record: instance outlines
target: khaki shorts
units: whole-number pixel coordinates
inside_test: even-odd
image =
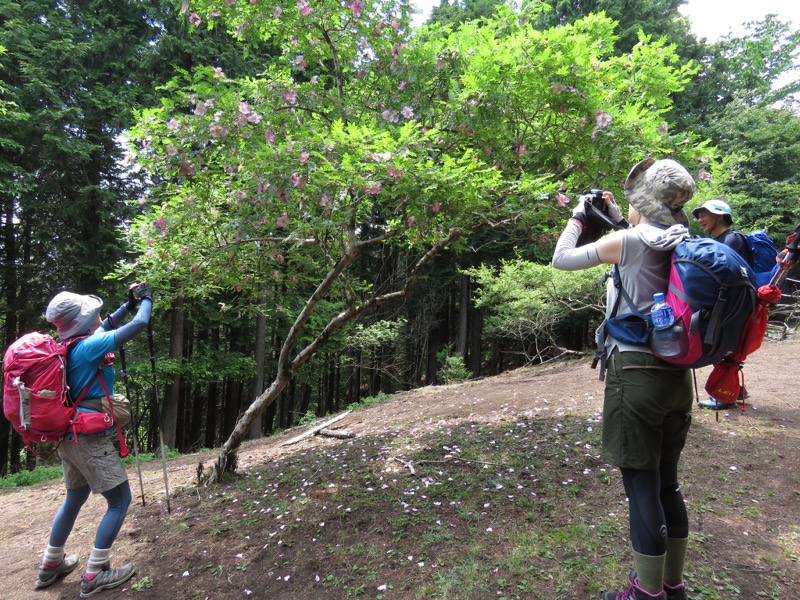
[[[640,352],[621,352],[615,348],[608,362],[603,415],[603,452],[606,461],[621,468],[656,470],[661,464],[678,463],[691,424],[692,390],[690,371],[671,367],[651,354]]]
[[[127,473],[122,463],[115,445],[116,433],[112,431],[96,436],[79,436],[77,444],[72,436],[64,439],[58,447],[58,452],[62,462],[65,484],[67,489],[74,489],[88,485],[93,493],[101,493],[107,491],[128,480]]]

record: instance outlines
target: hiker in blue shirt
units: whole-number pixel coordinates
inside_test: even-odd
[[[130,563],[118,568],[110,567],[110,549],[120,530],[131,501],[131,492],[126,471],[114,443],[114,428],[91,435],[67,435],[57,448],[62,462],[67,497],[55,516],[35,587],[44,589],[72,572],[78,565],[77,554],[66,555],[64,548],[80,511],[92,492],[103,495],[107,502],[107,511],[99,523],[94,542],[80,585],[80,597],[85,598],[122,584],[133,576],[136,567]],[[102,401],[108,393],[113,394],[115,370],[110,360],[112,352],[146,329],[152,309],[152,294],[148,285],[143,283],[131,285],[128,300],[104,320],[99,317],[103,302],[98,296],[61,292],[49,302],[46,312],[46,320],[55,326],[60,340],[65,342],[78,337],[70,346],[67,356],[67,381],[73,401],[84,393],[77,410],[102,412]],[[123,325],[117,326],[138,304],[138,309],[133,319]]]
[[[649,346],[633,345],[606,334],[604,345],[607,357],[607,372],[604,398],[602,443],[605,461],[619,467],[629,504],[630,533],[635,568],[626,591],[606,591],[602,600],[685,600],[687,596],[683,576],[689,533],[688,515],[678,480],[678,464],[691,423],[692,391],[690,370],[669,365],[653,355]],[[688,218],[683,209],[695,191],[695,182],[683,166],[672,160],[655,160],[648,158],[635,165],[623,186],[629,203],[628,220],[632,227],[615,231],[589,244],[576,246],[587,219],[585,203],[581,198],[557,243],[552,262],[553,267],[564,270],[579,270],[613,263],[633,305],[629,309],[645,315],[651,312],[654,293],[667,291],[672,248],[688,236]],[[607,289],[606,316],[611,317],[619,291],[610,279]],[[621,222],[622,214],[610,193],[605,193],[608,212],[615,222]]]
[[[692,215],[702,228],[704,232],[714,239],[728,246],[734,250],[747,261],[750,262],[750,249],[745,235],[732,229],[733,221],[732,209],[727,203],[720,199],[713,199],[707,201],[701,206],[692,211]],[[714,410],[733,408],[742,401],[742,395],[749,397],[748,393],[742,389],[737,402],[724,403],[710,397],[697,403],[699,407]]]

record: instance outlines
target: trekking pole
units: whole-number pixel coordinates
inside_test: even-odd
[[[789,268],[798,262],[798,245],[800,242],[800,225],[798,225],[793,233],[787,239],[785,248],[778,256],[776,260],[779,266],[768,285],[772,288],[780,288],[783,284],[788,274]]]
[[[166,463],[166,456],[162,428],[160,422],[160,416],[156,410],[152,413],[157,417],[156,421],[158,428],[159,438],[159,442],[161,449],[163,475],[164,479],[166,497],[166,501],[168,514],[171,514],[167,468]],[[150,356],[151,366],[153,381],[153,397],[154,407],[157,406],[158,400],[156,364],[152,325],[151,319],[147,326],[147,333]]]
[[[138,435],[139,431],[137,418],[136,414],[139,408],[138,397],[137,396],[131,418],[133,427],[133,445],[135,461],[138,473],[141,494],[142,506],[146,506],[145,496],[138,446]],[[125,384],[126,392],[130,398],[129,385],[127,375],[124,347],[119,348],[123,379]]]
[[[139,411],[138,396],[136,397],[134,410],[132,411],[131,420],[133,427],[133,445],[135,462],[137,469],[140,486],[142,506],[146,506],[145,495],[143,484],[143,480],[139,456],[138,441],[138,425],[136,413]],[[119,350],[121,366],[121,371],[127,396],[130,398],[131,394],[129,387],[129,382],[127,374],[124,346],[120,346]],[[116,325],[111,314],[107,317],[112,329],[116,329]]]

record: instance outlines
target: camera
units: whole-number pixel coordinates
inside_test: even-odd
[[[605,191],[601,189],[591,189],[589,194],[587,200],[592,206],[601,211],[607,212],[605,209],[605,202],[603,196]]]
[[[589,193],[583,195],[581,199],[585,204],[586,221],[576,244],[577,247],[596,241],[605,233],[613,229],[625,229],[628,225],[626,220],[622,219],[619,223],[615,223],[608,214],[608,207],[603,196],[606,190],[598,189],[591,189]]]

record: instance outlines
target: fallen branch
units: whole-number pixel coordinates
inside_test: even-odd
[[[393,459],[397,461],[402,463],[405,467],[409,469],[410,473],[415,476],[415,470],[414,468],[411,460],[407,461],[401,458],[397,457],[393,457]]]
[[[317,433],[326,428],[330,425],[341,420],[347,416],[352,411],[348,410],[319,425],[314,427],[300,435],[281,444],[281,446],[287,446],[298,442]]]
[[[345,439],[354,438],[355,434],[351,432],[347,431],[340,431],[328,429],[322,429],[318,431],[318,435],[340,439]]]
[[[497,463],[473,460],[453,456],[447,458],[443,460],[424,460],[418,461],[418,464],[442,464],[454,461],[478,464],[490,466],[506,466],[505,463]]]

